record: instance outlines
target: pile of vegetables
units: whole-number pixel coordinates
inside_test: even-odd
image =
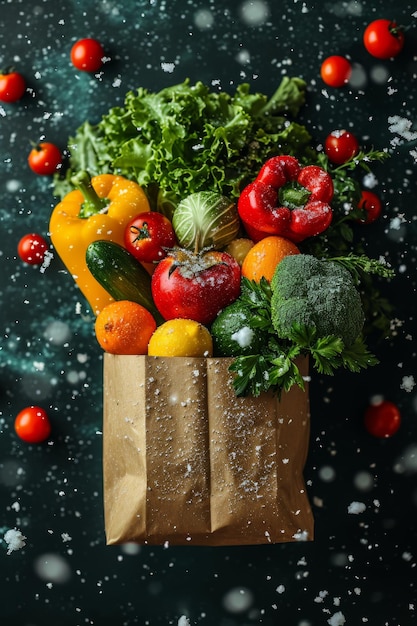
[[[365,320],[385,331],[387,324],[385,302],[377,297],[372,275],[389,278],[393,275],[386,263],[368,258],[352,236],[358,220],[365,221],[357,170],[369,170],[370,161],[387,157],[386,152],[356,150],[345,162],[334,166],[324,152],[315,150],[310,132],[295,119],[305,101],[305,84],[301,79],[285,77],[272,98],[251,91],[246,83],[238,86],[234,95],[211,91],[200,82],[191,86],[188,81],[153,94],[142,88],[127,94],[124,106],[111,109],[95,126],[86,121],[69,141],[67,166],[54,179],[55,194],[62,197],[50,218],[51,241],[98,317],[114,301],[130,301],[143,306],[152,316],[157,328],[174,319],[190,320],[206,327],[212,337],[212,348],[204,355],[233,356],[235,393],[258,395],[264,390],[286,391],[294,384],[305,385],[295,363],[295,356],[310,355],[317,371],[331,375],[340,366],[356,372],[378,362],[366,347]],[[242,270],[249,249],[268,237],[278,238],[291,249],[277,265],[272,278],[249,279]]]

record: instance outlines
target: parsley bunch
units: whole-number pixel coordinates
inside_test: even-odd
[[[288,391],[294,384],[304,389],[305,382],[297,365],[297,357],[310,357],[313,367],[318,373],[331,375],[341,367],[353,372],[378,364],[378,359],[368,349],[364,336],[360,335],[351,345],[345,345],[341,338],[335,334],[319,336],[316,327],[295,323],[285,337],[280,337],[274,328],[271,304],[272,288],[269,282],[264,278],[256,282],[243,277],[241,294],[238,300],[251,311],[251,324],[262,332],[263,336],[262,348],[260,353],[236,357],[229,368],[234,374],[233,385],[237,396],[249,395],[258,396],[263,392],[271,390],[279,395],[284,391]],[[338,263],[349,271],[356,284],[360,283],[362,274],[376,274],[385,278],[392,278],[393,271],[384,263],[362,255],[356,256],[351,254],[343,257],[335,257],[330,260]]]

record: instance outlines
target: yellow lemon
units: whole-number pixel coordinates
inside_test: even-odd
[[[157,328],[151,337],[148,346],[148,356],[176,357],[210,357],[213,353],[213,346],[212,337],[208,329],[197,321],[186,319],[175,318],[165,322]]]

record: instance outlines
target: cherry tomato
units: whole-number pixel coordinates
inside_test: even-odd
[[[395,434],[399,429],[401,422],[401,416],[398,407],[393,403],[387,400],[383,400],[379,402],[370,405],[365,412],[364,421],[366,430],[373,436],[381,438],[388,438]]]
[[[326,155],[333,164],[340,165],[346,162],[356,155],[359,151],[359,145],[358,141],[354,135],[348,131],[344,130],[335,130],[327,136],[324,147]]]
[[[370,191],[366,190],[361,190],[361,197],[358,204],[358,208],[364,212],[365,217],[358,221],[363,224],[368,224],[373,222],[378,219],[381,213],[382,209],[382,204],[380,198],[374,193]]]
[[[62,157],[61,152],[55,144],[48,142],[41,142],[30,151],[28,158],[28,163],[33,172],[39,175],[51,175],[58,169],[62,162]]]
[[[151,211],[141,213],[131,220],[126,227],[124,234],[124,241],[126,249],[139,261],[151,263],[163,259],[167,254],[167,249],[174,247],[176,243],[176,237],[171,222],[163,214]]]
[[[40,235],[35,233],[31,233],[23,236],[18,243],[17,250],[19,256],[23,262],[32,265],[37,265],[43,263],[46,251],[48,250],[48,245],[45,239]]]
[[[76,42],[72,47],[70,55],[72,64],[79,70],[87,72],[95,72],[99,70],[103,63],[103,58],[105,55],[104,49],[100,42],[92,38],[85,38]]]
[[[24,78],[19,72],[13,71],[0,73],[0,101],[5,102],[14,102],[20,99],[24,95],[26,88],[26,83]]]
[[[397,56],[403,48],[404,44],[404,34],[402,29],[393,21],[386,19],[377,19],[368,25],[364,32],[363,39],[366,50],[373,56],[380,59],[387,59]]]
[[[348,82],[352,72],[351,63],[346,58],[338,55],[334,55],[325,59],[322,64],[320,72],[322,80],[328,85],[334,87],[341,87]]]
[[[44,409],[38,406],[31,405],[21,410],[16,417],[14,426],[17,434],[21,439],[29,443],[39,443],[47,439],[51,432],[51,426],[48,415]]]

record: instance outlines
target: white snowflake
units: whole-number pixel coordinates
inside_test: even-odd
[[[415,386],[415,380],[413,376],[409,375],[410,376],[405,376],[402,378],[402,382],[400,386],[401,389],[407,392],[411,392]]]
[[[364,503],[360,502],[354,502],[356,501],[349,503],[348,509],[348,513],[353,514],[358,514],[363,512],[366,510],[366,506]]]
[[[4,536],[4,539],[8,546],[7,554],[10,555],[14,551],[23,548],[26,544],[25,540],[27,539],[21,532],[21,531],[15,528],[16,529],[11,529],[7,530]]]

